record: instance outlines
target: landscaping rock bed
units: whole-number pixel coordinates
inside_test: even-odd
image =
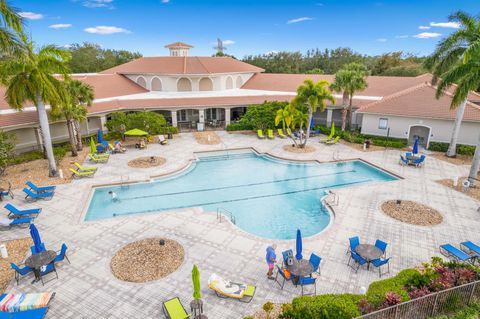
[[[292,145],[284,145],[283,148],[286,151],[294,153],[311,153],[316,151],[316,148],[310,145],[307,145],[303,148],[296,147]]]
[[[0,294],[4,292],[8,285],[14,277],[14,272],[12,268],[11,270],[10,263],[12,262],[18,265],[26,258],[29,247],[33,244],[31,239],[28,236],[28,238],[6,241],[0,241],[0,244],[5,244],[7,249],[8,254],[8,258],[0,258]]]
[[[197,143],[205,145],[215,145],[220,143],[221,141],[220,137],[215,133],[217,132],[210,131],[207,131],[203,132],[195,132],[194,134],[195,140],[196,138]]]
[[[115,277],[123,281],[141,283],[160,279],[177,270],[183,262],[184,258],[184,249],[179,243],[173,240],[160,238],[149,238],[128,244],[118,251],[113,257],[111,261],[111,270]],[[161,245],[161,240],[164,240],[164,245]]]
[[[140,157],[132,160],[128,162],[128,166],[136,168],[148,168],[160,166],[164,164],[165,164],[166,160],[165,158],[157,156],[146,156],[144,157]]]
[[[405,200],[401,200],[399,204],[396,200],[391,200],[384,202],[381,206],[382,211],[387,215],[402,222],[415,225],[424,226],[432,226],[440,224],[443,220],[443,216],[436,210],[428,206],[412,201]]]

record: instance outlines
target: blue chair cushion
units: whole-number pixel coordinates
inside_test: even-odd
[[[299,280],[300,285],[305,285],[314,284],[316,279],[311,277],[301,277]]]

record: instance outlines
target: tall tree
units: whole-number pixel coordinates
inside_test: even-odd
[[[10,6],[9,5],[6,0],[0,0],[0,57],[14,53],[18,53],[22,46],[21,42],[18,35],[22,33],[23,28],[22,19],[19,15],[16,9]]]
[[[335,104],[335,99],[331,93],[328,88],[330,84],[328,81],[322,80],[315,83],[311,80],[307,78],[297,89],[297,94],[291,103],[297,107],[297,109],[301,109],[304,106],[307,110],[308,116],[307,129],[306,134],[304,142],[300,144],[300,147],[303,147],[307,144],[310,133],[311,122],[313,117],[313,113],[317,112],[316,111],[319,106],[322,113],[326,107],[326,100],[330,101],[333,104]]]
[[[459,11],[449,16],[449,21],[460,23],[459,29],[454,32],[449,36],[439,42],[434,52],[425,62],[425,66],[433,72],[432,84],[436,84],[439,78],[443,78],[444,74],[450,72],[461,64],[466,62],[473,56],[477,56],[480,49],[480,19],[472,16],[463,11]],[[467,100],[467,95],[464,95],[465,100],[452,102],[451,108],[456,110],[456,116],[449,147],[447,152],[447,156],[452,157],[456,156],[456,149],[458,138]],[[437,98],[444,94],[443,89],[438,85],[437,92]],[[479,88],[478,87],[470,89],[475,90]]]
[[[10,107],[21,111],[26,103],[33,103],[37,109],[40,125],[42,131],[43,141],[49,165],[49,176],[57,176],[58,173],[54,157],[49,125],[48,117],[45,104],[49,104],[51,110],[54,110],[67,99],[66,91],[62,82],[59,78],[59,76],[67,81],[69,72],[67,64],[71,54],[54,46],[50,45],[41,47],[38,52],[34,51],[33,42],[22,35],[23,44],[25,48],[24,52],[14,59],[10,59],[0,62],[0,79],[7,88],[5,96]]]
[[[355,63],[350,63],[345,66],[335,74],[335,80],[330,87],[337,92],[342,92],[343,96],[342,101],[342,130],[351,129],[352,125],[352,113],[353,97],[356,92],[365,90],[368,85],[366,78],[368,74],[367,68],[363,64]]]

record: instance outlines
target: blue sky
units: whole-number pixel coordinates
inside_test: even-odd
[[[394,1],[346,0],[320,0],[316,1],[290,0],[224,0],[49,0],[13,0],[9,2],[19,8],[27,22],[27,29],[37,44],[54,44],[62,46],[73,43],[92,42],[108,48],[138,51],[146,56],[167,55],[166,44],[181,40],[195,46],[190,55],[210,55],[216,52],[213,48],[218,37],[225,41],[227,52],[240,58],[248,54],[256,54],[277,51],[305,51],[311,48],[324,48],[349,47],[360,53],[375,54],[399,50],[421,55],[430,54],[440,38],[455,30],[455,25],[446,24],[448,15],[457,10],[464,10],[472,14],[480,14],[480,0],[398,0]]]

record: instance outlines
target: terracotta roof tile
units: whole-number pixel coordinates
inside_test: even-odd
[[[29,111],[31,112],[20,112],[8,114],[4,114],[0,115],[0,127],[6,127],[19,125],[30,124],[34,124],[38,122],[38,117],[37,112],[33,111]]]
[[[169,44],[165,46],[165,48],[180,47],[194,48],[192,47],[194,46],[185,43],[183,42],[174,42],[176,43]]]

